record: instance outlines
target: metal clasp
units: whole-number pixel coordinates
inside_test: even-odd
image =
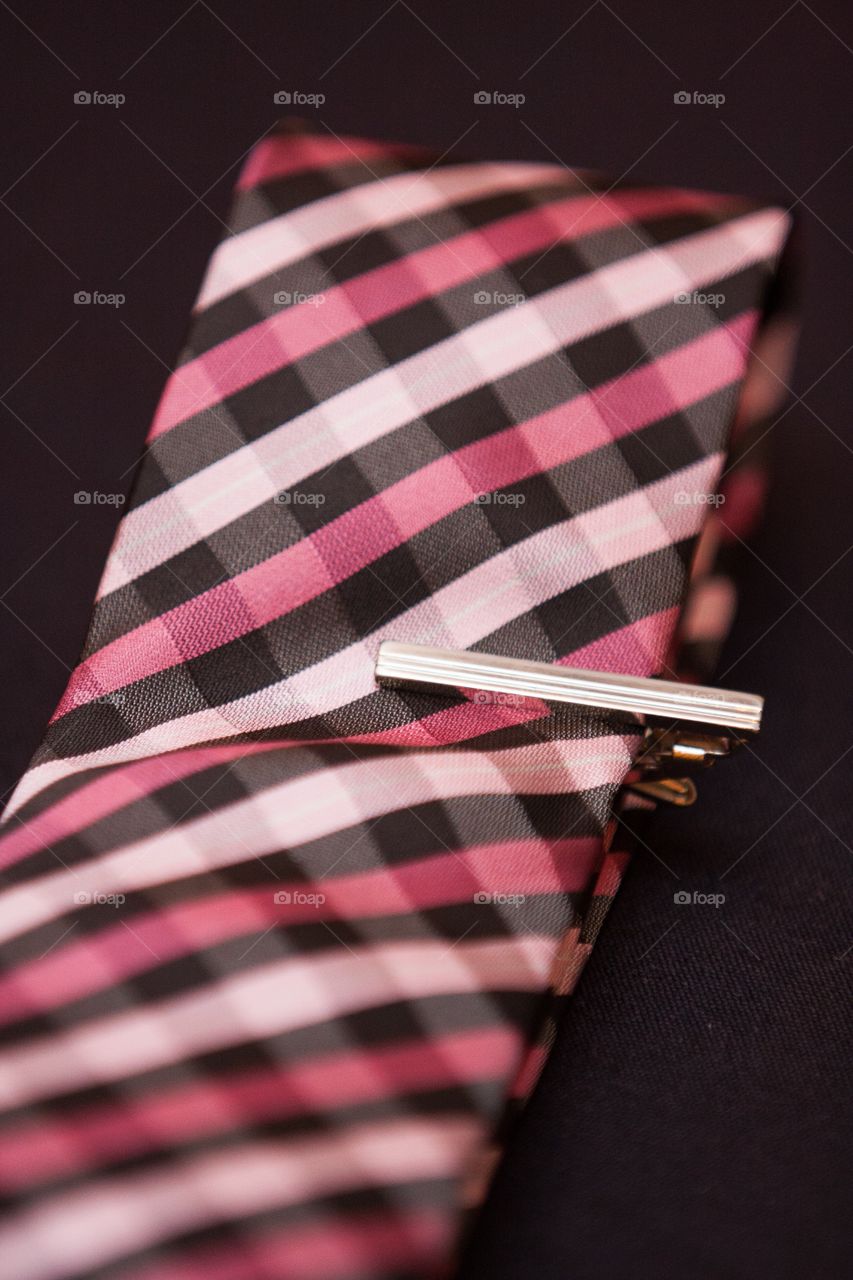
[[[635,718],[638,729],[645,729],[644,741],[635,765],[644,775],[630,787],[641,794],[681,806],[694,803],[697,788],[689,777],[675,776],[686,766],[705,767],[726,756],[760,729],[764,700],[758,695],[658,679],[593,671],[473,652],[443,649],[422,645],[388,641],[381,643],[376,666],[377,682],[392,687],[427,689],[451,693],[472,690],[572,705],[604,712],[623,712]],[[725,732],[707,732],[714,727]]]

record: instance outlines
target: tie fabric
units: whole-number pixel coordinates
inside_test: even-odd
[[[84,652],[34,759],[12,796],[0,837],[0,1185],[5,1201],[0,1258],[14,1280],[91,1276],[144,1280],[344,1280],[448,1275],[464,1209],[482,1195],[513,1111],[535,1083],[555,1017],[588,954],[626,860],[614,835],[637,732],[607,713],[377,688],[372,669],[383,638],[643,675],[672,674],[675,649],[689,654],[692,675],[732,607],[715,552],[742,533],[760,487],[753,449],[769,407],[774,277],[789,228],[788,214],[734,197],[615,183],[548,163],[449,163],[417,148],[332,136],[286,122],[255,148],[242,173],[226,236],[208,266],[181,361],[166,387],[103,575]],[[733,427],[743,463],[718,487]],[[705,528],[688,607],[684,606],[699,533]]]

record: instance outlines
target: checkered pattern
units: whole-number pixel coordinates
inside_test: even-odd
[[[555,1009],[543,997],[571,990],[625,861],[611,846],[612,812],[637,747],[633,727],[605,714],[376,689],[372,672],[380,640],[390,638],[647,675],[665,668],[706,506],[695,496],[715,491],[765,298],[788,227],[786,214],[729,197],[617,185],[548,164],[448,164],[413,148],[325,137],[288,124],[255,148],[240,181],[229,234],[212,257],[182,360],[162,397],[131,500],[106,565],[83,658],[9,807],[0,843],[6,886],[0,900],[0,1184],[9,1201],[0,1254],[15,1280],[79,1277],[346,1280],[440,1274],[451,1253],[462,1204],[480,1195],[502,1113],[534,1083]]]

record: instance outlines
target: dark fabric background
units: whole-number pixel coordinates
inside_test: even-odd
[[[564,1024],[552,1059],[512,1146],[465,1263],[466,1276],[728,1280],[849,1275],[849,1070],[851,805],[851,448],[853,220],[851,214],[853,15],[841,0],[645,4],[631,0],[512,5],[396,3],[175,3],[54,5],[18,0],[0,5],[3,289],[0,625],[3,719],[0,760],[4,796],[26,765],[82,645],[89,608],[118,514],[115,506],[75,506],[74,491],[126,492],[158,394],[177,352],[204,265],[220,234],[240,158],[280,113],[275,90],[326,94],[321,108],[304,108],[333,130],[414,140],[462,155],[554,159],[653,181],[751,193],[796,207],[805,241],[804,331],[791,406],[773,431],[775,483],[766,523],[743,560],[743,607],[722,665],[723,682],[767,695],[767,726],[758,751],[706,778],[697,808],[655,816]],[[78,289],[126,294],[122,307],[74,305]],[[475,91],[525,93],[523,107],[474,105]],[[674,905],[674,892],[725,893],[722,907]],[[722,106],[673,103],[678,90],[726,94]],[[122,106],[75,104],[77,91],[125,94]]]

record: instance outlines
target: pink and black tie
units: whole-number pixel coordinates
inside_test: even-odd
[[[790,220],[784,212],[727,196],[630,186],[540,163],[445,163],[415,148],[329,136],[290,124],[275,131],[248,158],[225,239],[212,256],[180,365],[168,381],[99,589],[84,655],[6,815],[0,838],[0,1185],[8,1207],[0,1235],[4,1273],[21,1280],[91,1276],[129,1280],[342,1280],[449,1275],[464,1211],[481,1198],[510,1117],[534,1083],[557,1011],[584,963],[626,860],[613,831],[638,739],[607,714],[377,688],[373,664],[385,638],[651,677],[700,660],[731,607],[718,553],[747,522],[761,485],[752,444],[770,407],[767,368],[774,324],[763,323]],[[717,493],[733,429],[740,463],[727,478],[726,529],[698,496]]]

